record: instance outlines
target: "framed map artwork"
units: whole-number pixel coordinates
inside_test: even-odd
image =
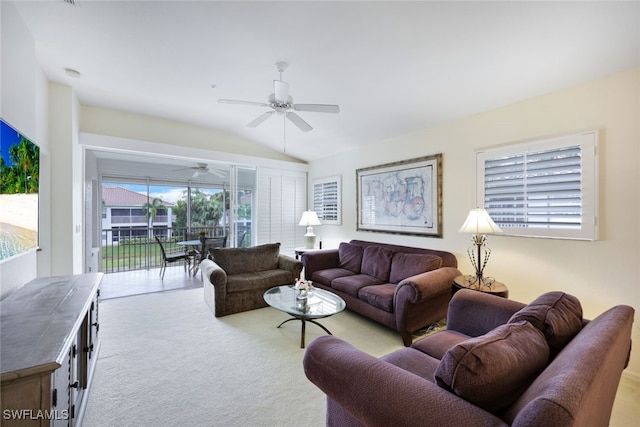
[[[356,170],[357,206],[357,230],[390,233],[442,237],[442,153],[403,161],[364,168]]]

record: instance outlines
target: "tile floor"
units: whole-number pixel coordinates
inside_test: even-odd
[[[163,280],[160,276],[160,269],[140,270],[105,274],[100,286],[100,298],[104,300],[142,294],[195,288],[202,287],[202,282],[201,275],[198,271],[195,276],[190,276],[186,273],[181,265],[167,267],[165,273]]]
[[[193,277],[184,272],[182,266],[171,266],[166,269],[164,280],[160,278],[159,269],[144,270],[127,272],[105,274],[100,287],[102,300],[156,292],[174,291],[182,289],[198,288],[203,286],[201,276],[199,272]],[[640,418],[640,382],[623,375],[616,397],[610,422],[610,427],[628,427],[637,426]]]

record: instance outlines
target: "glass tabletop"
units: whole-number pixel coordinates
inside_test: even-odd
[[[296,299],[296,291],[291,284],[268,289],[264,294],[264,298],[268,305],[279,310],[300,318],[310,319],[327,317],[338,313],[344,310],[346,306],[345,300],[330,292],[316,288],[315,287],[305,300]]]

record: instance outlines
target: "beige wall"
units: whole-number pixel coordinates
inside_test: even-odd
[[[50,83],[49,88],[49,136],[52,149],[50,154],[52,171],[50,178],[51,184],[51,234],[52,238],[51,265],[51,275],[79,274],[83,272],[82,266],[83,242],[82,237],[83,199],[82,152],[78,140],[79,103],[71,87],[55,83]]]
[[[248,156],[291,162],[304,163],[297,159],[293,158],[285,154],[220,130],[210,129],[173,121],[90,106],[82,106],[81,132],[144,141],[149,141],[176,146],[182,146],[216,152],[230,153]]]
[[[600,239],[596,242],[489,236],[489,245],[493,251],[485,272],[508,285],[512,299],[528,302],[545,291],[562,290],[581,298],[586,318],[592,318],[615,304],[628,304],[640,312],[640,230],[638,224],[640,213],[640,133],[639,129],[640,69],[635,69],[506,107],[450,122],[414,133],[372,144],[366,149],[312,162],[310,166],[310,183],[315,178],[341,174],[343,181],[343,226],[320,226],[314,228],[317,235],[321,235],[326,246],[335,248],[340,241],[357,238],[449,250],[457,255],[462,272],[468,274],[473,271],[465,250],[469,245],[468,236],[457,232],[475,202],[474,185],[475,150],[479,148],[594,129],[600,131],[600,203],[599,207]],[[356,232],[355,169],[443,152],[443,223],[444,235],[442,239],[363,232]],[[635,346],[627,374],[640,380],[640,346]],[[633,340],[640,342],[640,320],[636,320],[633,331]]]

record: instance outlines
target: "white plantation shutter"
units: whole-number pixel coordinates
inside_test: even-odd
[[[341,210],[340,206],[341,192],[341,176],[335,176],[314,180],[313,188],[313,209],[317,214],[322,224],[341,225]]]
[[[257,240],[256,244],[281,242],[281,254],[293,255],[295,247],[303,245],[305,228],[297,225],[306,206],[306,173],[267,168],[259,168],[257,174]]]
[[[495,222],[508,235],[597,240],[597,132],[586,133],[511,145],[477,152],[478,188],[479,200]]]
[[[303,213],[306,209],[306,191],[307,187],[306,178],[306,174],[302,174],[288,171],[283,174],[283,204],[282,208],[283,216],[282,245],[280,250],[289,255],[294,254],[294,248],[304,245],[304,235],[306,232],[306,227],[300,226],[298,224]]]

